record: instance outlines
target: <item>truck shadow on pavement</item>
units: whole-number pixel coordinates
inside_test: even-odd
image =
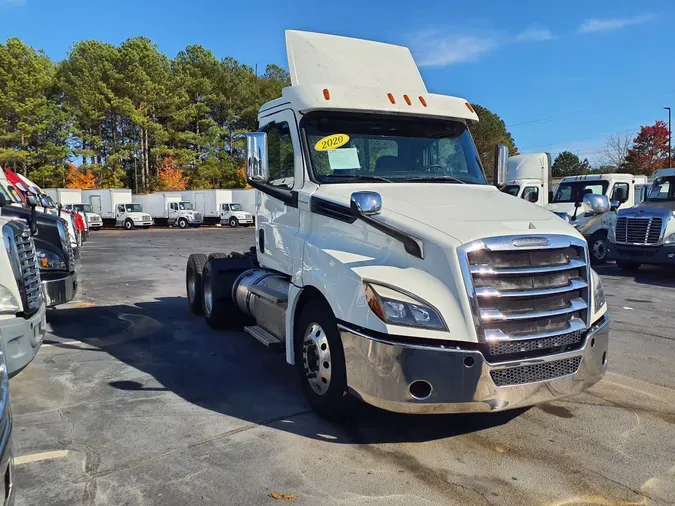
[[[491,414],[434,415],[403,415],[388,412],[356,402],[352,418],[344,425],[340,426],[327,422],[314,413],[304,398],[294,368],[286,364],[282,354],[270,351],[241,331],[216,331],[208,327],[203,319],[190,313],[185,297],[173,297],[132,305],[96,306],[81,308],[62,308],[50,313],[49,319],[52,329],[44,343],[68,354],[77,363],[79,349],[84,353],[105,352],[127,366],[118,378],[107,381],[109,388],[124,392],[125,398],[131,401],[147,392],[171,392],[197,406],[254,424],[267,426],[310,438],[344,444],[360,443],[419,442],[447,438],[505,424],[522,413],[523,409]]]
[[[636,283],[640,284],[664,287],[675,287],[675,268],[670,267],[648,266],[641,266],[637,272],[629,272],[621,269],[613,263],[592,267],[601,275],[633,279]]]

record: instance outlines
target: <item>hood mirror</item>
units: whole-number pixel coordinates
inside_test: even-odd
[[[508,147],[504,145],[498,144],[495,146],[494,165],[494,185],[500,188],[504,185],[507,179],[507,168],[509,153]]]
[[[611,211],[615,211],[620,207],[621,203],[621,202],[617,200],[614,200],[610,202],[610,209]]]
[[[31,235],[37,235],[37,228],[36,217],[37,219],[36,210],[36,206],[39,205],[39,199],[34,195],[30,193],[26,195],[26,201],[30,207],[31,211],[30,217],[28,221],[30,231]]]
[[[351,208],[352,212],[356,217],[363,216],[371,216],[379,214],[381,212],[382,204],[382,200],[379,193],[367,191],[355,192],[351,194]]]
[[[604,195],[592,194],[588,194],[583,196],[583,206],[585,214],[596,215],[605,213],[610,210],[610,205],[608,197]]]

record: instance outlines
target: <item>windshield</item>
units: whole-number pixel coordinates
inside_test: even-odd
[[[501,189],[501,191],[517,197],[520,189],[521,188],[517,185],[507,185]]]
[[[384,181],[388,182],[435,181],[453,183],[487,184],[476,150],[466,125],[459,121],[437,119],[407,118],[389,116],[325,113],[320,116],[308,116],[303,122],[303,127],[308,143],[313,174],[319,183],[336,183],[362,181]]]
[[[241,211],[242,209],[242,208],[241,204],[230,204],[230,210],[233,211]]]
[[[583,202],[583,196],[587,194],[593,194],[604,195],[607,190],[609,183],[608,181],[578,181],[573,182],[561,182],[553,200],[554,203],[561,202]]]
[[[665,177],[657,178],[654,182],[649,193],[647,201],[650,202],[675,201],[675,176]]]
[[[76,210],[82,212],[91,213],[92,209],[91,205],[87,204],[76,204],[72,207]]]
[[[125,204],[126,212],[142,212],[142,206],[139,204]]]
[[[10,202],[14,202],[14,200],[7,190],[5,189],[3,185],[0,185],[0,194],[4,196],[6,200]]]
[[[179,210],[194,210],[194,208],[191,202],[180,202],[179,205]]]

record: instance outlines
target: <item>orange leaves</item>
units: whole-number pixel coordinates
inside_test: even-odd
[[[186,190],[187,183],[183,174],[183,170],[175,166],[175,161],[171,155],[163,158],[160,166],[157,172],[157,177],[158,185],[157,190],[163,191],[182,190]]]
[[[86,171],[79,167],[77,167],[72,163],[68,165],[68,170],[66,176],[66,188],[77,189],[91,189],[96,188],[96,179],[94,174]]]

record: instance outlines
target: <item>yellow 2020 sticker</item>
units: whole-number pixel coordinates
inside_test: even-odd
[[[345,134],[332,134],[321,139],[316,143],[314,149],[317,151],[325,151],[335,149],[342,146],[348,142],[349,142],[349,136]]]

